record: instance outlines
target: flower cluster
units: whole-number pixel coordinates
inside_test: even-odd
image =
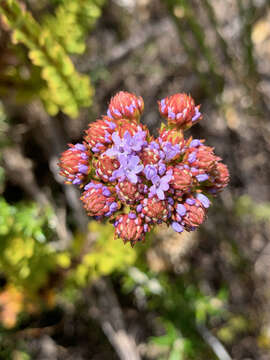
[[[66,183],[78,185],[83,189],[81,199],[88,215],[100,220],[107,218],[114,224],[116,236],[133,245],[139,241],[143,241],[147,232],[155,225],[164,223],[171,226],[176,232],[193,231],[205,220],[207,210],[211,203],[209,199],[225,188],[229,181],[229,173],[227,168],[214,153],[213,148],[206,146],[202,139],[184,138],[184,131],[202,119],[200,106],[196,106],[191,96],[181,93],[170,96],[158,102],[161,115],[166,118],[168,124],[161,127],[158,138],[151,136],[147,128],[139,122],[144,106],[143,99],[127,92],[120,92],[111,99],[106,116],[89,125],[82,144],[71,145],[62,155],[59,162],[60,174],[66,178]]]

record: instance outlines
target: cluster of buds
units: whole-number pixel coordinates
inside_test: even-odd
[[[115,225],[115,236],[132,245],[145,239],[146,233],[150,231],[153,226],[164,223],[173,228],[176,232],[193,231],[205,220],[207,210],[211,204],[210,199],[226,187],[229,181],[229,173],[227,167],[221,162],[221,158],[214,154],[213,148],[204,145],[204,140],[190,138],[184,139],[184,131],[202,119],[202,115],[191,96],[181,93],[170,96],[158,102],[160,114],[167,119],[167,124],[162,125],[157,138],[152,137],[147,128],[139,122],[144,106],[143,99],[127,92],[120,92],[111,99],[107,114],[95,122],[90,124],[82,144],[71,145],[62,155],[59,162],[60,174],[65,177],[66,183],[78,185],[83,191],[81,199],[88,215],[100,220],[107,218]]]

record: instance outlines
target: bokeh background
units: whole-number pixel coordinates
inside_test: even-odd
[[[0,150],[0,358],[6,360],[64,360],[147,359],[170,360],[209,359],[270,360],[270,222],[270,6],[267,0],[0,0]],[[205,119],[191,130],[193,137],[204,138],[228,166],[231,174],[231,183],[210,208],[207,222],[195,233],[179,235],[165,228],[157,228],[148,238],[145,244],[137,244],[134,249],[114,239],[111,225],[96,223],[84,214],[76,187],[65,185],[58,173],[57,160],[68,144],[80,141],[87,124],[105,113],[111,96],[121,89],[143,96],[145,103],[144,121],[155,135],[161,123],[157,108],[157,100],[177,92],[189,92],[201,106]]]

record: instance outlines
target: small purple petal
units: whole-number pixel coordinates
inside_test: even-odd
[[[196,176],[197,180],[200,182],[206,181],[209,177],[207,174],[200,174]]]
[[[116,128],[116,124],[110,121],[106,120],[105,119],[105,123],[110,127],[110,129],[114,130]],[[108,115],[108,116],[112,118],[112,117]],[[108,111],[109,113],[109,110]]]
[[[192,152],[188,157],[188,161],[189,163],[193,163],[196,159],[196,152]]]
[[[158,150],[160,147],[158,143],[154,141],[153,141],[149,144],[149,148],[151,149],[154,149]]]
[[[163,190],[162,191],[159,187],[156,191],[156,193],[158,197],[160,200],[164,200],[165,198],[165,196]]]
[[[164,174],[166,171],[166,165],[164,163],[160,163],[159,166],[159,174],[160,176],[164,175]]]
[[[177,207],[177,212],[181,217],[185,215],[186,213],[186,209],[184,205],[182,204],[178,204]]]
[[[110,210],[111,212],[115,212],[118,208],[118,204],[116,202],[112,202],[110,206]]]
[[[203,144],[199,141],[201,140],[195,139],[193,140],[192,140],[189,146],[190,148],[193,147],[197,147]]]
[[[82,151],[86,151],[86,147],[82,144],[78,143],[77,144],[76,143],[74,147],[78,150]]]
[[[144,169],[144,173],[147,179],[150,180],[155,176],[157,175],[157,171],[155,166],[153,165],[146,165]]]
[[[131,219],[135,219],[137,217],[135,213],[131,213],[131,211],[128,215],[129,218]]]
[[[82,182],[82,180],[77,178],[75,178],[72,182],[72,184],[77,185],[81,184]]]
[[[114,110],[112,110],[114,114],[118,115],[116,116],[121,116],[122,115],[118,109],[114,108],[112,109]]]
[[[112,117],[110,110],[108,108],[107,115],[108,117],[112,119],[113,119],[113,115]]]
[[[182,225],[181,225],[177,222],[173,222],[172,225],[173,230],[180,233],[183,232],[184,229]]]
[[[195,199],[188,198],[187,200],[186,198],[186,203],[190,205],[194,205],[196,203]]]
[[[111,193],[109,189],[105,187],[104,187],[102,191],[102,194],[107,197],[111,195]]]
[[[136,210],[139,214],[141,212],[143,208],[142,204],[139,204],[136,208]]]
[[[129,179],[131,183],[135,184],[138,182],[138,178],[137,175],[132,172],[131,172],[127,174],[127,178]]]
[[[168,117],[171,119],[175,119],[176,115],[169,107],[168,109]]]
[[[87,174],[88,172],[88,166],[86,165],[79,165],[78,167],[78,171],[83,174]]]
[[[195,108],[195,112],[196,112],[194,116],[192,118],[192,122],[196,121],[201,115],[200,110],[199,112],[198,108]]]
[[[209,207],[211,203],[209,199],[204,195],[200,193],[196,196],[197,198],[202,204],[205,208],[208,208]]]
[[[88,160],[88,155],[84,152],[83,151],[80,155],[81,159],[86,160]]]

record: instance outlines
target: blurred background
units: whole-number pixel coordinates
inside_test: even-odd
[[[219,359],[270,360],[270,179],[270,7],[267,0],[2,0],[0,4],[0,239],[0,358],[6,360],[55,360],[156,359],[160,360]],[[229,186],[215,201],[209,211],[206,223],[194,233],[180,235],[160,227],[150,234],[145,244],[138,244],[133,248],[113,239],[112,225],[97,223],[86,217],[79,200],[79,193],[75,187],[65,185],[58,173],[57,161],[67,144],[80,141],[86,125],[105,113],[111,96],[120,90],[126,90],[142,96],[145,102],[145,113],[142,120],[155,135],[161,123],[157,108],[157,100],[177,92],[189,92],[201,106],[205,119],[190,131],[195,138],[204,138],[229,167],[231,178]]]

